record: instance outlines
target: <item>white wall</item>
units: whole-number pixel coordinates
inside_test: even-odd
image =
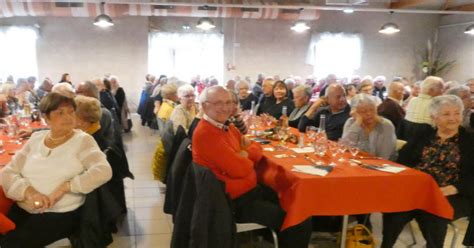
[[[447,80],[454,80],[460,82],[464,82],[470,78],[474,78],[474,36],[463,33],[469,24],[465,24],[463,25],[458,25],[447,27],[441,27],[439,39],[440,45],[444,50],[446,60],[456,60],[456,63],[452,70],[442,76]],[[459,23],[474,22],[474,16],[470,15],[465,15],[461,16],[445,16],[441,18],[441,26]]]
[[[137,102],[147,69],[148,27],[168,32],[181,31],[181,24],[187,23],[193,26],[198,21],[194,18],[152,17],[134,17],[114,18],[115,26],[106,30],[93,26],[91,18],[59,18],[51,17],[35,18],[0,18],[0,25],[19,25],[39,23],[41,27],[41,36],[38,42],[38,61],[40,78],[48,76],[57,81],[63,72],[69,72],[72,76],[73,81],[77,82],[110,73],[119,77],[131,100]],[[362,67],[357,73],[361,75],[369,74],[373,75],[384,74],[389,78],[395,75],[413,76],[413,67],[416,65],[414,51],[418,47],[423,46],[439,24],[439,17],[434,15],[394,14],[392,21],[397,22],[403,31],[390,37],[377,32],[382,25],[389,20],[388,14],[378,13],[356,13],[349,15],[338,12],[330,11],[322,13],[320,19],[311,23],[313,32],[349,32],[362,34],[363,40],[363,50]],[[236,42],[240,45],[235,48],[235,59],[236,71],[225,71],[224,76],[226,80],[236,75],[250,76],[254,81],[258,72],[263,72],[269,75],[299,75],[304,77],[312,73],[312,67],[304,63],[311,33],[295,34],[289,29],[293,22],[278,20],[259,20],[237,19]],[[233,62],[233,49],[234,19],[216,20],[218,28],[215,32],[222,32],[225,37],[224,63]]]
[[[70,73],[74,83],[102,76],[106,73],[111,73],[118,76],[131,99],[136,102],[141,90],[141,86],[145,80],[143,76],[147,73],[148,17],[131,17],[114,19],[115,26],[108,29],[102,29],[92,25],[93,19],[89,18],[66,18],[45,17],[41,18],[10,18],[0,19],[0,25],[24,25],[36,23],[40,25],[40,36],[37,43],[37,55],[40,80],[48,75],[54,82],[58,81],[64,72]]]

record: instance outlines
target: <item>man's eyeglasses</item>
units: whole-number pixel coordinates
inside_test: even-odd
[[[217,101],[219,102],[211,102],[207,101],[206,103],[208,103],[220,108],[225,107],[229,107],[235,104],[235,103],[231,101],[225,102]]]

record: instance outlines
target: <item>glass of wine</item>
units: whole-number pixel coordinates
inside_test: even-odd
[[[280,140],[279,147],[279,148],[283,150],[287,149],[286,142],[286,141],[289,137],[289,128],[285,127],[279,127],[277,130],[277,135]]]
[[[351,143],[350,141],[349,147],[349,151],[351,154],[353,158],[357,158],[356,157],[359,152],[359,150],[358,143],[354,141],[352,141]]]

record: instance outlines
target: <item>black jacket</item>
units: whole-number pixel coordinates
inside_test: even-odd
[[[188,169],[181,199],[176,214],[172,238],[171,247],[199,247],[208,248],[235,247],[235,238],[236,228],[233,216],[230,199],[226,194],[224,190],[224,184],[216,178],[214,174],[207,168],[193,163]]]
[[[164,205],[164,212],[168,214],[172,214],[174,220],[176,210],[180,199],[184,182],[185,176],[187,169],[192,162],[192,154],[190,149],[191,141],[189,138],[186,138],[180,145],[175,157],[172,165],[170,169],[167,174],[167,182],[165,198]]]
[[[77,248],[95,248],[106,247],[113,241],[111,233],[116,220],[121,213],[121,208],[111,195],[106,185],[103,185],[87,195],[85,201],[81,208],[81,216],[78,230],[74,234],[69,237],[72,247]]]
[[[458,189],[460,195],[468,198],[472,210],[474,206],[474,134],[465,130],[462,126],[459,130],[459,146],[461,158],[460,161],[460,182],[454,186]],[[398,162],[405,165],[412,167],[416,166],[421,160],[423,148],[436,138],[436,130],[432,129],[425,129],[425,130],[418,132],[407,140],[407,144],[399,151],[399,157]],[[464,243],[464,245],[474,245],[474,232],[466,232]],[[470,222],[467,230],[473,230],[474,222]],[[474,209],[470,217],[471,221],[473,220]]]

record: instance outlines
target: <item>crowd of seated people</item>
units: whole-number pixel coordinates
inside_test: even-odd
[[[261,159],[261,147],[244,136],[250,127],[243,119],[254,111],[259,115],[279,119],[285,107],[290,126],[304,133],[308,127],[318,127],[323,119],[325,123],[325,133],[328,140],[348,142],[377,157],[398,162],[410,167],[423,171],[432,176],[455,209],[455,217],[472,215],[474,203],[474,167],[470,158],[474,141],[471,131],[474,123],[473,107],[474,79],[463,85],[451,83],[448,90],[442,78],[430,76],[413,83],[400,76],[388,81],[383,75],[373,78],[369,76],[338,79],[334,74],[318,80],[311,76],[305,81],[291,77],[280,80],[260,74],[254,84],[247,78],[242,81],[239,77],[228,81],[225,87],[207,85],[198,91],[196,84],[186,85],[186,93],[178,93],[180,105],[189,106],[176,123],[175,128],[180,125],[186,129],[192,138],[192,148],[193,161],[210,169],[220,181],[225,182],[225,189],[234,204],[237,221],[258,223],[278,230],[285,212],[280,207],[273,191],[256,182],[255,166]],[[384,214],[384,237],[382,247],[392,247],[404,225],[414,218],[418,221],[429,247],[443,247],[448,221],[421,210]],[[308,247],[308,219],[278,235],[282,246],[287,247],[290,241],[295,243],[290,247]],[[406,140],[407,144],[397,153],[397,138]],[[357,220],[370,226],[365,215],[360,215]],[[403,129],[404,135],[399,136],[399,129]],[[418,124],[424,125],[422,129],[418,129]]]
[[[19,78],[15,85],[12,78],[0,85],[1,114],[8,126],[17,126],[15,119],[29,117],[37,110],[45,121],[45,126],[35,129],[23,128],[18,131],[18,137],[30,137],[25,145],[17,151],[11,162],[4,167],[0,176],[5,195],[15,202],[6,214],[16,225],[15,229],[0,237],[0,247],[43,247],[60,239],[65,238],[86,244],[85,240],[95,236],[100,240],[94,240],[106,247],[112,240],[103,235],[116,231],[117,215],[108,219],[100,214],[105,212],[122,214],[127,212],[123,183],[125,177],[134,178],[129,170],[122,139],[123,132],[132,127],[125,121],[119,119],[121,115],[128,112],[126,95],[123,89],[119,86],[118,77],[113,76],[72,84],[70,75],[65,73],[58,84],[47,78],[35,89],[36,77]],[[103,199],[110,199],[114,203],[108,206],[98,205],[92,200],[87,201],[88,197],[97,194],[102,194]],[[86,231],[79,229],[88,226],[79,224],[85,219],[92,223],[95,219],[97,225]]]

